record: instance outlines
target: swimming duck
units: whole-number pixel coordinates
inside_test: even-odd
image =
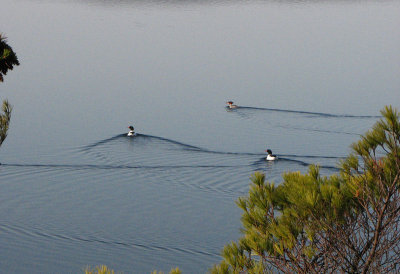
[[[268,156],[267,154],[266,160],[271,161],[273,161],[277,159],[277,156],[271,153],[273,152],[269,149],[268,149],[264,152],[267,152]]]
[[[233,104],[233,101],[229,101],[225,103],[228,104],[228,108],[232,109],[237,108],[238,108],[238,106]]]
[[[134,127],[132,126],[127,127],[129,128],[129,133],[128,131],[127,136],[136,136],[136,134],[134,130]]]

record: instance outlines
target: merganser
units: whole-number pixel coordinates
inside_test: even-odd
[[[225,103],[229,105],[227,106],[231,109],[238,108],[238,106],[233,104],[233,101],[229,101]]]
[[[128,133],[127,132],[127,136],[136,136],[136,134],[134,130],[134,127],[132,126],[127,127],[130,129]]]
[[[267,152],[268,156],[267,154],[266,160],[271,161],[273,161],[277,159],[277,156],[271,153],[273,152],[269,149],[268,149],[264,152]]]

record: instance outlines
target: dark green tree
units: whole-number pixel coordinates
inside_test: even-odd
[[[4,74],[5,76],[8,71],[13,69],[14,65],[19,65],[19,62],[17,57],[15,53],[12,49],[7,43],[6,38],[1,33],[0,35],[0,82],[3,82],[3,76]]]
[[[15,53],[12,49],[6,42],[6,38],[0,34],[0,82],[3,82],[3,75],[7,74],[8,70],[12,70],[14,65],[19,65],[19,62]],[[9,104],[8,100],[4,100],[2,104],[2,113],[0,113],[0,147],[3,142],[7,136],[7,134],[11,117],[12,106]]]
[[[101,266],[97,266],[95,269],[89,268],[91,267],[86,267],[85,272],[85,274],[113,274],[115,273],[114,270],[113,270],[109,268],[105,265],[99,265]],[[170,274],[180,274],[182,273],[180,269],[177,266],[175,269],[171,269],[169,273]],[[154,271],[150,273],[153,274],[164,274],[164,272],[158,271]]]
[[[263,273],[272,272],[295,273],[330,273],[334,272],[357,273],[384,273],[400,271],[400,130],[399,113],[390,106],[381,111],[383,118],[357,142],[352,145],[352,153],[340,163],[340,173],[329,176],[321,176],[317,166],[310,166],[308,173],[292,172],[283,175],[283,182],[278,185],[265,181],[265,176],[260,173],[254,173],[248,196],[238,199],[237,204],[242,210],[243,235],[238,241],[227,245],[223,250],[223,261],[211,269],[211,273]]]
[[[4,112],[0,114],[0,147],[3,142],[6,139],[10,121],[11,117],[12,106],[9,104],[8,100],[4,100],[2,106],[2,112]]]

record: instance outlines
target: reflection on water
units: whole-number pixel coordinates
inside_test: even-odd
[[[0,98],[6,97],[15,105],[9,135],[0,151],[0,243],[2,247],[1,268],[4,272],[79,273],[87,265],[105,264],[118,271],[148,273],[155,269],[166,271],[178,266],[186,273],[202,273],[219,260],[222,246],[240,236],[240,211],[233,201],[247,193],[251,174],[257,171],[264,172],[267,179],[279,183],[283,172],[299,170],[306,173],[309,164],[320,164],[323,176],[337,172],[337,162],[348,154],[350,144],[355,141],[379,119],[379,110],[387,103],[399,108],[399,22],[400,3],[393,1],[111,1],[86,0],[66,1],[25,1],[3,0],[0,24],[22,65],[7,75],[6,82],[0,85]],[[138,136],[131,138],[121,131],[133,123]],[[266,161],[265,149],[270,149],[279,156],[277,161]],[[225,108],[226,100],[234,100],[240,107],[233,110]]]

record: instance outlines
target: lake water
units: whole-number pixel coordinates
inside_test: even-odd
[[[186,273],[202,273],[221,260],[220,253],[224,245],[240,236],[240,211],[235,204],[236,198],[247,194],[251,174],[257,171],[265,172],[267,179],[279,183],[283,172],[299,170],[305,172],[309,163],[320,163],[323,175],[336,173],[335,164],[349,152],[349,146],[379,118],[379,111],[388,103],[400,109],[400,1],[160,1],[98,0],[52,1],[0,0],[0,27],[22,63],[8,74],[0,85],[0,99],[8,98],[14,107],[9,135],[0,150],[0,270],[6,273],[81,273],[86,266],[103,264],[126,273],[149,273],[154,269],[166,271],[178,266]],[[279,156],[279,161],[267,162],[264,158],[267,147]],[[127,127],[132,124],[140,135],[134,138],[126,137]],[[240,108],[228,111],[225,106],[226,100],[233,100]]]

